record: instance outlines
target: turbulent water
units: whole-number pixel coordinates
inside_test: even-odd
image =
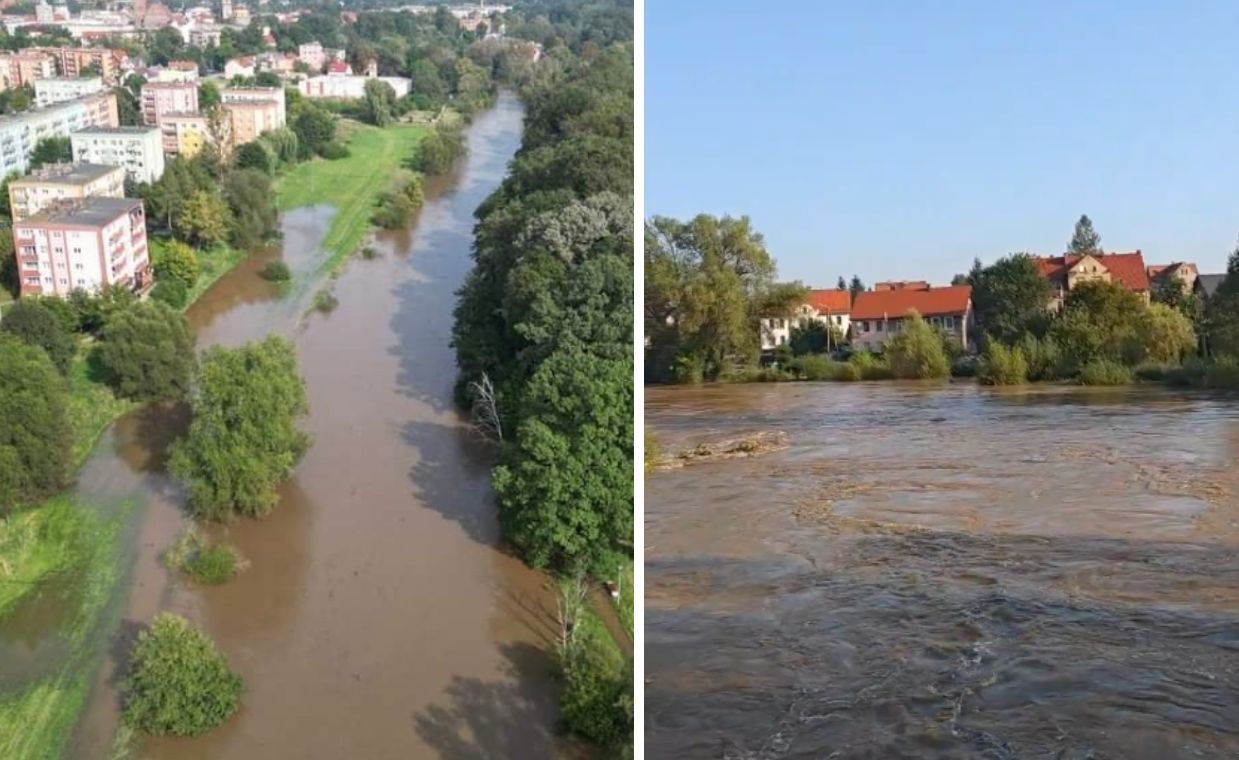
[[[322,206],[285,214],[282,246],[248,261],[222,279],[188,313],[200,346],[236,345],[277,332],[295,341],[311,407],[306,427],[314,441],[269,519],[244,520],[212,532],[240,550],[248,567],[224,587],[201,588],[169,576],[158,559],[186,524],[183,495],[164,472],[167,444],[185,429],[185,415],[151,407],[117,422],[81,473],[79,491],[90,497],[134,498],[141,504],[122,622],[74,739],[74,757],[106,758],[118,718],[117,680],[134,634],[160,610],[172,609],[203,625],[246,682],[241,711],[222,727],[201,738],[150,740],[138,749],[148,758],[381,758],[510,756],[513,746],[538,758],[557,752],[551,656],[553,600],[543,577],[497,549],[498,529],[490,495],[488,450],[450,403],[456,364],[449,341],[455,292],[470,267],[473,211],[501,180],[520,142],[522,110],[514,96],[505,95],[467,129],[469,155],[455,174],[427,185],[427,202],[409,230],[378,236],[376,260],[353,260],[331,286],[341,303],[331,314],[305,314],[315,287],[284,291],[256,274],[268,258],[281,257],[301,276],[314,271],[333,210]]]
[[[704,463],[650,475],[646,485],[646,749],[651,758],[1239,758],[1239,399],[1143,390],[1094,391],[1060,388],[1010,391],[883,384],[774,384],[646,391],[646,423],[665,451],[761,431],[785,431],[791,446],[763,456]]]

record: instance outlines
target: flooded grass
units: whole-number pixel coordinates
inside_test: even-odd
[[[348,141],[350,156],[335,160],[316,160],[299,164],[279,180],[276,204],[280,210],[328,203],[338,210],[321,245],[329,256],[319,268],[319,273],[334,272],[361,243],[372,227],[371,218],[378,195],[387,189],[392,178],[412,155],[417,145],[430,132],[426,127],[398,124],[384,128],[356,125]]]
[[[82,464],[98,439],[112,422],[116,418],[136,407],[134,402],[117,398],[110,387],[102,382],[90,365],[87,348],[82,348],[72,364],[69,376],[70,391],[68,409],[69,420],[73,435],[72,458],[75,467]]]

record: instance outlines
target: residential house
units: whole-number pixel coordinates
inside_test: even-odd
[[[0,91],[31,84],[39,79],[56,76],[56,58],[48,53],[27,51],[0,54]]]
[[[853,300],[850,318],[852,327],[851,342],[854,347],[878,351],[891,336],[901,331],[909,311],[918,312],[930,326],[940,329],[954,337],[965,347],[972,347],[973,314],[970,285],[917,288],[908,287],[858,292]]]
[[[1099,281],[1115,283],[1139,295],[1148,303],[1151,289],[1147,268],[1140,250],[1130,253],[1079,255],[1067,255],[1051,257],[1032,257],[1041,274],[1049,280],[1054,288],[1050,307],[1053,311],[1060,308],[1067,294],[1082,282]]]
[[[56,202],[91,197],[123,198],[125,171],[121,167],[98,164],[72,163],[47,165],[23,177],[12,180],[9,184],[9,198],[12,218],[15,223],[22,221]]]
[[[225,77],[230,80],[236,76],[251,77],[255,76],[255,59],[251,56],[241,56],[237,58],[230,59],[225,63],[224,70]]]
[[[281,88],[239,87],[221,90],[221,106],[228,115],[229,148],[253,141],[264,132],[284,127],[286,123],[284,94]]]
[[[40,107],[45,107],[51,104],[75,99],[87,95],[102,92],[104,88],[101,77],[70,78],[66,77],[50,77],[35,79],[36,104]]]
[[[161,129],[157,126],[136,126],[130,127],[92,128],[79,130],[70,135],[74,161],[123,166],[135,182],[153,183],[162,176],[165,165]]]
[[[325,51],[321,43],[314,41],[313,42],[302,44],[298,46],[298,56],[299,60],[309,66],[312,71],[321,72],[327,60]]]
[[[76,289],[97,291],[105,287],[144,288],[152,282],[152,275],[147,243],[143,203],[138,199],[103,197],[89,197],[83,199],[59,202],[13,225],[14,249],[23,297],[35,295],[65,297]]]
[[[39,141],[48,137],[68,137],[75,130],[87,127],[113,126],[118,123],[116,98],[112,92],[105,92],[57,103],[23,112],[0,116],[0,175],[7,175],[14,172],[23,174],[27,171],[29,159]]]
[[[1185,294],[1193,293],[1199,273],[1195,264],[1186,262],[1175,262],[1167,265],[1152,265],[1147,268],[1147,272],[1151,288],[1155,289],[1160,285],[1167,282],[1176,282]]]
[[[842,336],[846,337],[850,326],[851,298],[848,291],[817,289],[810,291],[805,302],[796,308],[792,314],[787,316],[768,317],[760,318],[761,348],[764,352],[790,343],[792,329],[803,327],[812,322],[818,322],[834,327]]]
[[[166,67],[160,67],[156,73],[155,81],[162,82],[197,82],[199,78],[199,68],[196,62],[188,60],[171,60]]]
[[[193,113],[198,111],[198,85],[194,82],[148,82],[142,86],[140,104],[144,125],[159,125],[161,115],[171,113]]]

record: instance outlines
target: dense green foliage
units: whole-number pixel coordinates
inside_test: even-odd
[[[438,127],[421,142],[413,163],[414,168],[428,175],[444,174],[449,170],[457,159],[465,153],[464,134],[458,129],[450,127]]]
[[[124,719],[128,725],[154,735],[197,736],[217,727],[234,714],[238,707],[243,687],[240,678],[230,670],[225,659],[208,637],[183,618],[171,613],[160,613],[149,628],[140,633],[131,655],[130,672],[124,686]]]
[[[1078,379],[1081,384],[1097,386],[1113,386],[1130,384],[1133,380],[1133,371],[1127,366],[1111,359],[1099,358],[1090,361],[1082,366],[1078,374]]]
[[[298,372],[295,350],[290,342],[275,336],[233,350],[215,346],[204,353],[192,400],[193,417],[187,437],[174,444],[168,467],[186,486],[190,509],[199,517],[220,521],[236,515],[259,517],[268,513],[278,501],[277,486],[288,477],[307,445],[307,437],[298,428],[298,423],[307,411],[304,386]]]
[[[979,382],[986,385],[1017,385],[1025,383],[1028,378],[1028,363],[1020,346],[1009,347],[998,341],[989,341],[985,347],[977,377]]]
[[[154,266],[157,275],[161,281],[169,279],[178,281],[187,289],[192,288],[201,273],[201,266],[193,250],[187,245],[179,241],[173,240],[163,246]]]
[[[266,263],[260,273],[263,278],[269,281],[276,282],[284,282],[291,279],[291,271],[286,262],[281,259],[275,259]]]
[[[0,326],[0,330],[13,335],[30,345],[42,348],[62,375],[68,373],[69,367],[77,351],[77,340],[71,326],[66,323],[48,303],[49,299],[26,298],[11,306],[6,312]]]
[[[1206,307],[1206,326],[1209,347],[1214,355],[1239,359],[1239,247],[1229,257],[1226,276],[1216,293]]]
[[[615,650],[614,644],[606,639],[606,632],[588,624],[576,636],[562,658],[563,690],[560,701],[560,716],[566,730],[605,747],[617,747],[632,732],[631,673]]]
[[[788,344],[793,355],[798,356],[823,353],[839,348],[847,339],[837,327],[818,320],[811,320],[807,323],[791,328]]]
[[[163,556],[164,562],[169,568],[183,573],[199,583],[206,585],[218,585],[231,580],[238,570],[238,556],[235,550],[225,545],[212,545],[195,529],[191,528],[181,535],[171,548]]]
[[[1089,255],[1102,253],[1100,236],[1095,232],[1091,219],[1086,215],[1082,215],[1077,222],[1074,229],[1073,235],[1068,244],[1068,253],[1072,255]]]
[[[44,351],[4,332],[0,332],[0,514],[50,495],[63,486],[69,471],[72,436],[67,415],[68,403],[66,382]]]
[[[66,136],[62,137],[53,136],[40,138],[29,158],[28,170],[33,171],[48,164],[67,163],[72,162],[72,154],[70,138]]]
[[[910,312],[900,323],[899,331],[885,343],[884,355],[894,377],[902,379],[921,379],[944,378],[949,376],[951,366],[942,335],[927,323],[915,312]]]
[[[175,309],[184,308],[188,302],[189,290],[180,279],[172,278],[168,279],[157,279],[156,285],[151,292],[151,299],[166,304]]]
[[[109,383],[120,397],[137,400],[182,399],[188,395],[194,366],[194,340],[187,320],[182,313],[166,304],[155,301],[137,303],[115,315],[103,328],[98,352],[100,364],[105,368]]]
[[[976,261],[967,281],[972,287],[972,296],[976,326],[979,332],[999,341],[1010,343],[1018,340],[1026,333],[1034,331],[1045,321],[1047,308],[1052,294],[1052,285],[1040,272],[1031,256],[1024,254],[1015,254],[1001,259],[986,268]]]
[[[324,147],[334,141],[336,128],[335,119],[329,112],[321,108],[313,106],[305,106],[291,123],[293,131],[297,134],[302,155],[307,158],[313,155],[322,153]]]

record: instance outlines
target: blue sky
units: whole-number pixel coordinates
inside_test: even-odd
[[[832,287],[838,275],[945,282],[978,257],[987,262],[1012,251],[1062,252],[1080,213],[1089,213],[1107,251],[1143,250],[1147,263],[1195,260],[1203,271],[1223,271],[1239,226],[1239,3],[1085,2],[889,2],[766,3],[755,0],[656,0],[645,5],[645,213],[686,218],[699,212],[750,216],[778,262],[780,278]]]

